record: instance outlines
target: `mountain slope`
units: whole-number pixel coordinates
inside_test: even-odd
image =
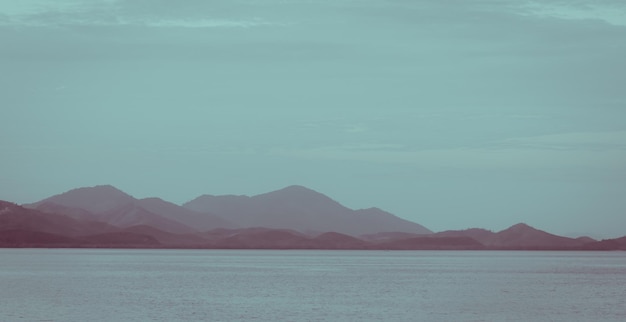
[[[62,214],[69,217],[79,220],[92,220],[96,217],[94,214],[86,210],[79,208],[74,208],[61,205],[51,201],[46,201],[37,204],[33,209],[46,213],[55,214]],[[25,207],[29,207],[27,204]]]
[[[125,205],[97,215],[98,220],[123,228],[139,225],[145,225],[154,227],[161,230],[173,233],[188,233],[195,232],[198,231],[178,221],[169,219],[149,211],[145,209],[133,202]]]
[[[123,228],[139,225],[147,225],[165,231],[173,233],[186,233],[214,229],[220,227],[233,227],[233,224],[215,215],[208,213],[198,213],[182,207],[157,198],[148,198],[139,200],[110,185],[79,188],[25,206],[49,213],[57,213],[66,214],[76,219],[87,220],[96,220]]]
[[[170,220],[174,220],[182,223],[199,231],[206,231],[218,228],[234,228],[237,226],[219,216],[209,213],[200,213],[172,203],[163,200],[159,198],[144,198],[146,199],[135,200],[134,204],[146,210]]]
[[[190,228],[169,219],[155,215],[133,203],[97,215],[121,226],[132,225],[137,222],[141,224],[122,229],[104,223],[78,219],[55,213],[47,213],[19,206],[10,202],[0,201],[0,247],[102,247],[125,248],[200,248],[283,249],[375,249],[398,250],[435,250],[502,249],[523,250],[527,249],[546,250],[626,250],[626,237],[596,241],[585,238],[572,239],[547,233],[524,224],[518,224],[496,233],[482,229],[472,229],[457,231],[447,231],[435,234],[419,235],[411,233],[379,233],[365,236],[366,240],[335,232],[328,232],[313,236],[295,230],[264,228],[229,229],[223,228],[202,232],[173,233],[172,230],[190,231]],[[154,226],[167,226],[171,231],[160,230]]]
[[[376,245],[376,249],[409,250],[475,250],[484,249],[484,245],[477,241],[469,237],[462,236],[458,237],[441,237],[419,236],[410,238],[387,241]]]
[[[332,231],[355,236],[363,234],[369,234],[387,231],[396,231],[427,234],[431,232],[423,226],[400,218],[376,208],[361,210],[354,210],[347,208],[323,194],[301,186],[290,186],[283,189],[251,197],[241,196],[216,196],[204,195],[184,204],[186,208],[200,212],[210,212],[221,216],[243,227],[261,227],[285,229],[292,229],[304,232],[327,232]]]
[[[495,233],[491,231],[485,229],[479,228],[472,228],[464,230],[451,230],[440,232],[435,233],[434,236],[439,237],[468,237],[473,239],[485,245],[490,245],[492,240],[494,237]]]
[[[469,237],[492,249],[570,249],[580,247],[587,243],[586,239],[576,239],[559,236],[542,231],[523,223],[519,223],[501,231],[495,233],[484,229],[475,228],[464,230],[437,232],[434,236],[441,237]]]
[[[489,243],[489,246],[496,247],[511,247],[528,248],[551,249],[566,249],[580,246],[584,243],[575,239],[554,235],[541,230],[536,229],[523,223],[519,223],[508,228],[493,235]]]
[[[0,201],[0,231],[16,230],[23,231],[32,231],[58,235],[73,237],[117,230],[117,228],[107,224],[99,222],[86,220],[77,220],[61,214],[44,213],[38,210],[30,209],[5,201]]]
[[[94,214],[104,213],[126,205],[134,201],[133,197],[110,185],[99,185],[101,186],[87,187],[73,189],[64,193],[53,196],[32,204],[24,205],[27,207],[36,208],[47,203],[51,203],[65,207],[81,209]]]
[[[605,239],[600,241],[596,241],[588,243],[583,246],[583,249],[588,250],[602,250],[606,251],[613,250],[622,250],[626,251],[626,236],[622,236],[624,237],[609,239]]]

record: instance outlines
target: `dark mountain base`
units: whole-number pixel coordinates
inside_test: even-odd
[[[110,232],[80,237],[70,237],[43,232],[22,230],[8,230],[0,231],[0,247],[5,248],[122,248],[169,249],[285,249],[336,250],[516,250],[575,251],[593,251],[626,250],[626,242],[624,238],[590,242],[579,246],[536,245],[532,246],[487,246],[470,237],[436,237],[426,236],[385,240],[381,242],[367,241],[347,235],[331,232],[312,237],[293,231],[261,228],[234,230],[217,230],[199,234],[174,234],[143,227],[128,228],[129,231]],[[130,232],[134,230],[143,232],[142,233]]]
[[[424,234],[415,233],[416,229],[371,233],[370,229],[357,230],[365,233],[359,238],[355,233],[345,233],[345,225],[342,232],[320,230],[304,225],[300,230],[287,225],[291,229],[267,228],[231,228],[227,225],[209,231],[207,222],[200,220],[205,215],[213,222],[215,217],[186,210],[181,210],[175,205],[156,199],[137,200],[109,186],[84,190],[80,189],[54,198],[65,199],[77,194],[83,197],[74,201],[86,207],[98,208],[92,201],[99,200],[101,194],[117,196],[123,210],[120,214],[117,206],[113,207],[115,220],[97,215],[81,209],[68,210],[64,207],[48,203],[46,209],[63,213],[47,213],[41,210],[28,208],[0,200],[0,247],[10,248],[25,247],[60,248],[68,247],[85,248],[163,248],[216,249],[253,249],[390,250],[570,250],[598,251],[613,250],[626,250],[626,237],[596,241],[588,237],[570,238],[551,234],[521,223],[498,232],[478,228],[434,233],[426,230]],[[258,199],[265,202],[267,198],[290,205],[280,217],[299,212],[300,206],[310,204],[310,208],[319,210],[308,212],[310,218],[318,218],[317,214],[325,213],[328,218],[354,216],[349,222],[339,222],[335,225],[326,217],[329,230],[346,224],[384,218],[396,218],[375,209],[353,212],[324,196],[300,187],[292,187],[281,191],[246,199]],[[181,223],[171,226],[177,217],[182,217],[195,228]],[[110,202],[103,202],[102,207],[112,207]],[[319,208],[320,204],[333,206]],[[92,189],[98,190],[94,197]],[[165,215],[159,217],[156,212]],[[150,208],[154,213],[143,208]]]

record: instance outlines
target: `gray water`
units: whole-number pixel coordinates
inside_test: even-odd
[[[356,251],[172,250],[40,249],[0,249],[0,321],[249,321],[364,321],[626,321],[626,252],[544,252]]]

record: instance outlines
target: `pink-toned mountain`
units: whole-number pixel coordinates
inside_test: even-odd
[[[233,227],[234,225],[218,216],[208,213],[199,213],[157,198],[136,199],[112,186],[108,185],[74,189],[69,191],[25,206],[50,213],[64,213],[77,219],[98,221],[123,228],[139,225],[148,225],[167,232],[176,233],[188,233],[213,229],[220,227]]]
[[[47,203],[53,203],[64,207],[81,209],[93,214],[97,214],[109,212],[131,203],[136,199],[111,185],[99,185],[101,186],[87,187],[73,189],[64,193],[53,196],[32,204],[25,205],[25,206],[34,208]]]
[[[200,233],[171,233],[151,226],[141,225],[122,229],[104,223],[77,219],[60,214],[42,212],[35,209],[28,209],[9,202],[0,201],[0,247],[104,247],[127,248],[231,248],[254,249],[350,249],[431,250],[500,249],[522,250],[527,249],[560,250],[626,250],[626,237],[603,240],[598,242],[584,238],[575,239],[558,236],[541,231],[524,224],[518,224],[496,233],[481,229],[471,229],[459,231],[449,231],[433,234],[419,235],[411,233],[380,233],[372,234],[365,240],[335,232],[328,232],[314,236],[290,229],[254,228],[236,229],[222,228]]]
[[[109,185],[75,189],[23,207],[9,202],[0,201],[0,247],[81,247],[250,248],[315,249],[488,249],[595,250],[626,250],[626,237],[596,241],[587,237],[571,238],[551,234],[524,224],[517,224],[498,232],[478,228],[434,233],[420,225],[397,217],[378,208],[353,210],[320,193],[301,186],[294,186],[254,196],[201,196],[181,206],[156,198],[137,199]]]
[[[475,228],[464,230],[437,232],[434,236],[441,237],[459,237],[457,236],[469,237],[479,242],[489,249],[572,249],[580,247],[588,242],[586,239],[577,239],[554,235],[532,227],[524,223],[520,223],[498,232],[493,232],[479,228]]]
[[[290,229],[311,233],[332,231],[355,236],[388,231],[395,231],[428,234],[432,232],[421,225],[395,216],[377,208],[373,208],[361,210],[353,210],[320,193],[301,186],[290,186],[283,189],[251,197],[243,196],[216,196],[204,195],[184,204],[186,208],[200,212],[209,212],[217,214],[235,223],[241,227],[260,227]]]
[[[112,231],[116,230],[116,227],[104,223],[91,220],[78,220],[61,214],[53,213],[44,213],[33,209],[29,209],[6,201],[0,201],[0,231],[16,230],[31,231],[36,231],[44,233],[73,237],[82,236],[96,233]]]

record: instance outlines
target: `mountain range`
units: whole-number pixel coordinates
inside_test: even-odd
[[[574,239],[551,234],[519,223],[498,233],[478,228],[453,231],[433,232],[421,225],[401,218],[377,208],[353,210],[320,193],[301,186],[294,186],[254,196],[224,196],[202,195],[182,205],[177,205],[158,198],[137,199],[111,185],[77,188],[30,204],[20,205],[0,200],[0,247],[129,247],[152,248],[193,248],[330,249],[534,249],[557,250],[626,250],[626,237],[599,241],[586,237]]]

